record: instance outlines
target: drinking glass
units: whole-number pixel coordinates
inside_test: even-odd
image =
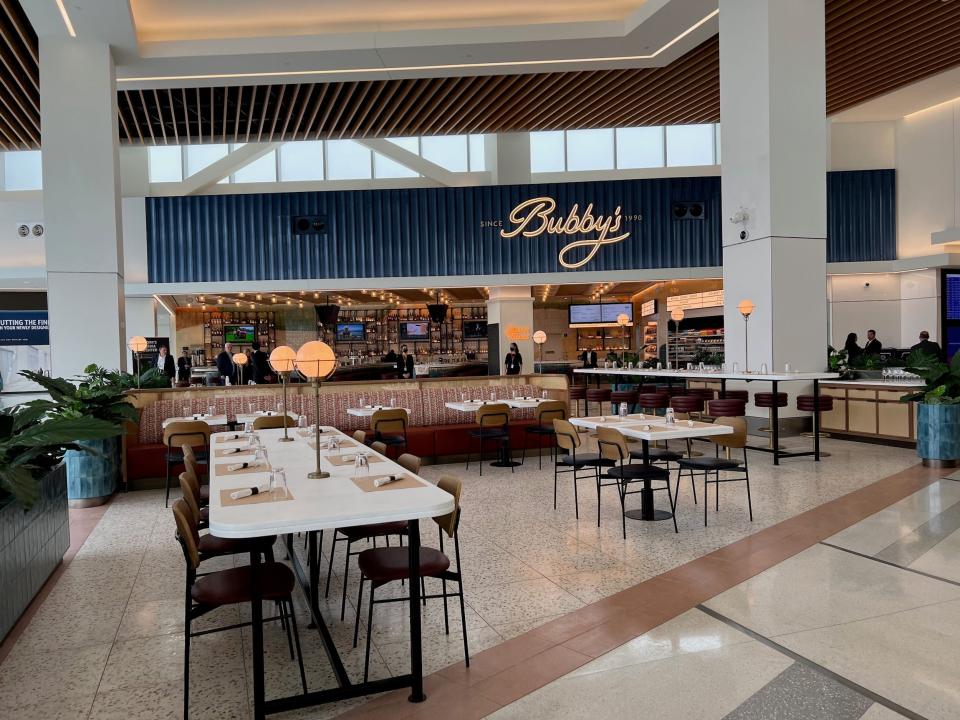
[[[254,403],[252,402],[248,402],[247,404],[248,414],[253,414],[254,412]]]
[[[282,412],[282,402],[277,402],[276,407],[277,414],[281,414]]]
[[[541,397],[543,400],[547,400],[548,398],[548,392],[545,390],[541,392]]]
[[[213,406],[208,406],[207,410],[207,414],[210,418],[214,415],[215,407]]]
[[[496,399],[496,394],[494,390],[491,390],[489,394],[489,398],[491,402],[495,401]]]
[[[468,396],[469,395],[465,392],[461,392],[461,401],[463,402],[467,402]]]
[[[354,467],[354,474],[357,479],[369,476],[369,462],[366,454],[358,452],[355,458]]]
[[[268,467],[270,466],[269,462],[268,453],[267,449],[261,445],[258,445],[255,452],[254,462],[259,463],[263,463]]]
[[[789,363],[785,363],[784,369],[785,373],[790,373],[791,371],[791,364]]]
[[[307,426],[307,419],[305,415],[301,414],[298,418],[298,427],[304,430]]]
[[[738,362],[734,362],[732,366],[732,372],[734,373],[738,373],[740,372],[739,368],[739,364]]]
[[[190,407],[189,405],[184,405],[183,408],[183,416],[184,418],[188,418],[191,416]]]
[[[244,423],[244,428],[243,433],[249,437],[253,432],[253,423],[249,420]]]
[[[276,467],[271,470],[269,485],[269,490],[272,496],[278,499],[286,499],[288,496],[288,490],[287,481],[284,469],[281,467]]]
[[[761,363],[760,369],[760,373],[763,374],[767,374],[768,370],[767,364],[765,363]]]
[[[395,408],[396,406],[396,399],[395,397],[391,397],[389,402],[390,406],[390,408]]]
[[[361,396],[359,402],[359,404],[361,408],[365,408],[367,405],[365,396]]]

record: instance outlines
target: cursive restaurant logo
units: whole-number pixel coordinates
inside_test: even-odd
[[[621,232],[625,220],[618,205],[612,215],[594,215],[593,203],[589,203],[581,214],[578,203],[574,204],[566,216],[554,214],[558,203],[553,198],[544,196],[530,199],[520,203],[511,210],[509,217],[512,229],[500,229],[500,236],[505,239],[520,236],[531,238],[544,234],[569,236],[594,235],[590,237],[573,240],[560,249],[558,259],[562,267],[575,270],[589,262],[603,246],[619,243],[630,236],[630,231]],[[570,260],[570,254],[580,248],[588,248],[585,256],[578,260]],[[641,219],[639,215],[630,218]]]

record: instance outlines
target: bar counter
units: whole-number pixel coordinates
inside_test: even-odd
[[[901,402],[900,398],[923,387],[922,381],[889,381],[865,379],[859,380],[822,382],[820,392],[833,398],[833,410],[821,413],[821,426],[824,431],[836,435],[894,441],[914,446],[916,439],[916,404],[911,402]]]

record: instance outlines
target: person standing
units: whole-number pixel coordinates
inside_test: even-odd
[[[176,373],[174,360],[169,354],[167,346],[161,344],[158,349],[158,354],[156,368],[171,381],[174,379]]]
[[[232,343],[226,342],[222,350],[216,357],[216,364],[220,377],[220,384],[226,384],[233,377],[234,371],[234,365],[232,355]]]
[[[922,330],[919,335],[919,342],[910,347],[911,352],[918,350],[926,354],[934,356],[939,359],[943,359],[943,353],[941,348],[937,342],[929,340],[930,336],[928,330]]]
[[[507,375],[517,375],[521,373],[523,360],[519,352],[516,343],[511,343],[509,347],[509,351],[504,360]]]
[[[252,355],[253,381],[257,384],[265,384],[271,382],[272,373],[268,361],[268,357],[266,353],[262,351],[259,342],[256,341],[252,343]]]
[[[863,355],[880,355],[882,348],[881,340],[877,339],[875,330],[871,329],[867,331],[867,341],[863,349]]]
[[[415,363],[413,355],[409,354],[407,346],[403,345],[400,349],[400,353],[397,359],[397,368],[402,378],[414,378],[415,374]]]
[[[847,359],[848,363],[851,363],[857,359],[862,354],[862,350],[857,342],[858,338],[857,333],[849,333],[843,348],[847,353]]]
[[[192,363],[187,346],[183,347],[181,355],[177,361],[177,376],[178,382],[189,382]]]

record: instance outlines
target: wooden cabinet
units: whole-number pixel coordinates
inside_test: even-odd
[[[910,442],[914,442],[916,437],[916,404],[900,402],[900,398],[912,389],[907,387],[893,389],[884,383],[870,384],[823,383],[820,392],[833,398],[833,410],[821,414],[822,429],[827,432]]]

